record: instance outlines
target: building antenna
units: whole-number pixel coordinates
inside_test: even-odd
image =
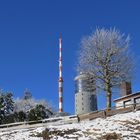
[[[59,113],[62,113],[63,111],[63,84],[62,71],[62,37],[60,33],[59,42],[59,78],[58,83],[59,89],[58,93],[59,91]]]

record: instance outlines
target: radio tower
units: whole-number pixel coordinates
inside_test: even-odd
[[[63,111],[63,84],[62,71],[62,38],[60,35],[59,42],[59,81],[58,79],[59,84],[58,82],[59,88],[59,113],[62,113]]]

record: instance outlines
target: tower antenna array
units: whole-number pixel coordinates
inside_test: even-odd
[[[63,111],[63,83],[62,70],[62,37],[60,34],[59,43],[59,80],[58,81],[59,89],[58,93],[59,91],[59,113],[62,113]]]

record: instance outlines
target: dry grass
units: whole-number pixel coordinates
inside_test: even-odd
[[[134,125],[132,126],[139,124],[140,124],[140,121],[136,120],[133,119],[133,122],[131,121],[126,120],[128,121],[117,121],[120,122],[121,124],[128,125]],[[134,121],[135,121],[135,122],[134,123]]]
[[[140,125],[135,128],[135,129],[139,131],[140,133]]]
[[[121,140],[121,134],[118,134],[114,132],[112,133],[107,133],[103,135],[102,136],[100,139],[101,140]]]
[[[133,137],[133,140],[139,140],[140,137],[139,136],[135,136],[135,134],[134,134],[127,136],[128,135],[124,135],[123,138],[131,139],[130,138],[132,139]]]
[[[74,133],[80,130],[75,129],[71,129],[63,130],[64,131],[54,129],[50,131],[50,130],[46,128],[42,133],[39,133],[35,136],[39,137],[43,137],[43,140],[49,140],[53,137],[59,137],[57,136],[63,137],[69,139],[69,137],[64,135],[69,135]],[[78,140],[78,136],[73,136],[75,137],[70,137],[70,139],[73,138]]]

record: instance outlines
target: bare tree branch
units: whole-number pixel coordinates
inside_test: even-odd
[[[133,65],[133,60],[131,55],[129,52],[129,47],[130,37],[120,33],[120,31],[119,31],[114,28],[115,29],[97,29],[94,33],[89,36],[82,39],[81,43],[81,47],[79,53],[77,69],[78,73],[80,73],[80,72],[93,74],[96,79],[96,83],[98,83],[97,87],[102,89],[107,92],[106,93],[109,99],[108,100],[109,102],[112,100],[110,100],[112,93],[112,88],[115,86],[120,84],[123,80],[127,81],[131,79],[132,75]],[[111,107],[111,103],[106,104],[108,104],[107,108]]]

